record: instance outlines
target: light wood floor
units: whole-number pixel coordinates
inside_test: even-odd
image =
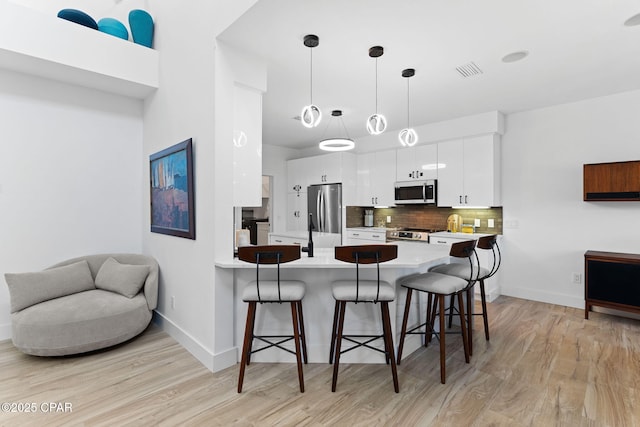
[[[327,364],[311,364],[304,367],[306,393],[299,394],[295,364],[253,364],[247,368],[243,394],[236,394],[238,366],[212,374],[171,338],[154,326],[137,339],[113,349],[80,357],[44,358],[26,356],[15,350],[10,341],[0,342],[0,402],[36,403],[37,413],[0,413],[0,426],[102,425],[106,426],[149,425],[295,425],[322,426],[326,425],[367,426],[378,425],[419,426],[640,426],[640,321],[596,313],[587,322],[581,310],[505,297],[490,304],[491,342],[485,342],[480,323],[476,323],[473,358],[465,365],[459,336],[449,336],[447,385],[440,384],[437,345],[416,351],[399,366],[400,394],[394,394],[389,367],[385,365],[341,365],[337,393],[331,393],[331,367]],[[48,402],[71,403],[72,413],[42,413],[41,405]]]

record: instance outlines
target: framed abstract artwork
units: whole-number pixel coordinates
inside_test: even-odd
[[[171,235],[195,240],[195,225],[193,167],[192,140],[188,139],[182,142],[161,151],[150,156],[151,220],[151,232]]]

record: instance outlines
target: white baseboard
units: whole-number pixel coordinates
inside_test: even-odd
[[[166,317],[161,313],[154,311],[153,322],[169,335],[173,338],[208,369],[213,372],[219,371],[237,363],[237,348],[232,348],[216,355],[209,349],[192,336]]]
[[[6,324],[0,325],[0,340],[4,340],[11,339],[12,335],[12,331],[11,324],[10,323]]]
[[[537,290],[527,288],[511,287],[506,288],[502,288],[502,294],[508,296],[547,303],[566,306],[576,308],[584,308],[585,303],[583,298],[573,296],[569,295]]]

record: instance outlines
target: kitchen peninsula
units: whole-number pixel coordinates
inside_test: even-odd
[[[303,280],[306,284],[306,292],[303,302],[304,316],[309,363],[328,363],[334,305],[331,289],[331,281],[355,278],[355,265],[335,260],[333,248],[316,249],[312,259],[303,253],[300,259],[280,266],[282,280]],[[396,288],[396,303],[389,306],[395,345],[400,330],[406,293],[397,281],[403,277],[424,272],[435,265],[449,262],[448,246],[406,242],[398,242],[398,258],[380,265],[380,278],[387,281]],[[233,288],[233,328],[230,324],[226,329],[234,337],[220,337],[221,341],[231,339],[238,355],[242,344],[246,307],[240,298],[243,288],[256,277],[256,265],[235,259],[216,262],[215,268],[233,272],[227,277],[234,277],[232,281],[215,285]],[[381,329],[379,306],[370,304],[352,304],[347,307],[345,327],[351,333],[359,334],[378,333]],[[258,307],[258,333],[275,335],[289,333],[291,328],[290,310],[286,304],[265,304]],[[384,355],[360,349],[356,349],[343,355],[340,360],[349,363],[385,363]],[[252,361],[265,362],[294,362],[294,356],[284,352],[268,349],[252,356]],[[360,279],[376,279],[376,264],[360,266]],[[414,351],[420,346],[420,336],[412,336],[405,343],[405,355]],[[426,300],[420,302],[420,309],[412,309],[412,323],[425,316]],[[262,266],[260,270],[262,278],[275,278],[276,270],[275,266]],[[372,344],[382,346],[381,340]]]

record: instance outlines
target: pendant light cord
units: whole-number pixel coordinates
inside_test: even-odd
[[[409,99],[410,95],[409,82],[409,78],[407,78],[407,128],[410,128],[410,104]]]
[[[378,111],[378,59],[376,56],[375,63],[375,78],[376,82],[375,87],[375,112],[377,115]]]
[[[313,53],[312,55],[313,50],[311,47],[310,52],[310,104],[313,104]]]

